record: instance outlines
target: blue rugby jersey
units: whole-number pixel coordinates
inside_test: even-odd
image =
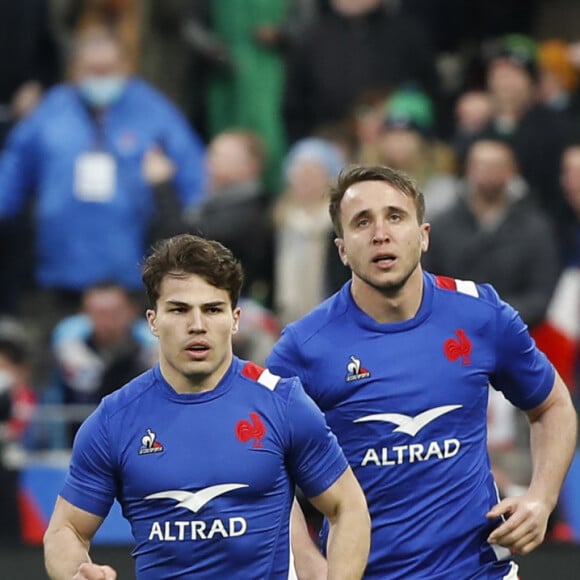
[[[297,483],[309,497],[319,495],[337,480],[347,467],[347,461],[324,420],[324,416],[304,391],[297,379],[281,379],[253,364],[234,358],[231,366],[216,389],[199,394],[177,394],[163,379],[158,366],[140,376],[118,391],[106,397],[80,429],[75,440],[70,468],[60,496],[80,508],[104,518],[116,496],[135,537],[136,576],[141,580],[160,580],[165,578],[228,579],[276,579],[289,578],[289,513]]]
[[[475,578],[502,579],[511,568],[508,550],[487,544],[486,537],[499,522],[489,522],[484,515],[498,500],[486,447],[486,419],[489,384],[504,392],[507,398],[523,410],[539,405],[550,392],[555,377],[553,367],[535,345],[517,312],[500,299],[493,287],[424,274],[424,295],[417,316],[404,322],[379,324],[360,310],[351,297],[350,282],[311,313],[286,328],[266,363],[270,369],[283,376],[299,375],[305,389],[323,411],[366,494],[372,519],[371,553],[365,578],[386,580],[404,578],[439,580]]]

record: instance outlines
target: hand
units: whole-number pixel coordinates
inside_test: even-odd
[[[37,81],[28,81],[19,87],[13,97],[11,105],[12,113],[16,119],[21,119],[28,115],[36,106],[41,99],[43,90],[41,84]]]
[[[528,554],[543,542],[546,532],[548,520],[551,511],[546,503],[532,497],[527,494],[517,497],[506,498],[491,509],[485,516],[490,519],[494,519],[503,515],[508,519],[499,525],[489,536],[487,540],[490,543],[498,544],[507,548],[513,553]]]
[[[142,164],[142,169],[145,180],[151,185],[158,185],[170,181],[173,177],[175,173],[175,166],[169,157],[167,157],[159,147],[153,147],[146,152]]]
[[[117,574],[115,570],[109,566],[105,565],[100,565],[92,563],[82,563],[80,566],[76,574],[74,575],[73,580],[117,580]]]

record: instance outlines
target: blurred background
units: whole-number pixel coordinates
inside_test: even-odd
[[[0,441],[0,557],[3,580],[45,578],[40,542],[66,471],[76,429],[101,399],[156,362],[157,345],[145,322],[139,268],[154,242],[183,231],[215,238],[230,247],[246,268],[241,325],[234,347],[238,355],[262,364],[282,329],[340,288],[350,275],[336,255],[326,199],[328,184],[349,164],[387,164],[412,174],[424,192],[433,238],[423,266],[438,274],[494,284],[504,299],[517,308],[537,341],[567,382],[578,408],[580,303],[580,3],[573,0],[92,0],[0,0]],[[550,523],[545,545],[521,561],[522,579],[580,577],[580,457],[578,453]],[[524,416],[492,390],[488,418],[488,440],[494,473],[502,495],[521,493],[531,477]],[[123,579],[133,577],[130,529],[116,505],[95,538],[95,558],[115,565]],[[319,525],[318,514],[305,504],[313,536]]]

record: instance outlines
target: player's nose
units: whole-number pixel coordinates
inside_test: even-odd
[[[388,228],[384,222],[378,222],[374,225],[372,241],[375,244],[379,244],[389,240],[390,238],[390,234]]]
[[[190,313],[189,320],[188,328],[189,332],[205,332],[205,324],[203,314],[200,308],[193,308]]]

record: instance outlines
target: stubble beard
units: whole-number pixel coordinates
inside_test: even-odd
[[[361,280],[387,298],[396,298],[401,292],[419,265],[420,261],[420,256],[413,264],[399,279],[383,281],[379,282],[372,280],[370,276],[368,276],[357,274]]]

